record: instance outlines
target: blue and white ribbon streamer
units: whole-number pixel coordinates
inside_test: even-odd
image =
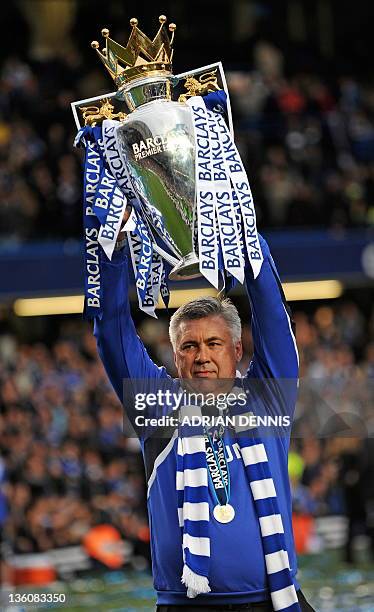
[[[207,111],[203,99],[199,97],[191,97],[187,103],[191,108],[194,128],[195,149],[196,203],[197,235],[199,263],[200,273],[218,290],[218,253],[219,247],[217,238],[216,209],[216,191],[213,176],[212,151]]]
[[[152,269],[153,251],[152,241],[147,228],[139,216],[137,216],[135,230],[128,233],[128,239],[131,257],[135,278],[135,284],[138,297],[139,309],[156,318],[155,310],[157,303],[157,298],[155,299],[154,293]]]
[[[222,251],[225,270],[240,282],[244,283],[244,267],[245,263],[241,248],[240,237],[236,220],[230,177],[224,156],[224,152],[218,126],[213,112],[208,112],[210,135],[210,140],[212,149],[213,169],[213,178],[215,186],[217,202],[217,213],[219,232],[219,237]]]
[[[100,256],[100,250],[98,239],[100,224],[93,209],[96,190],[99,183],[102,166],[102,161],[96,141],[91,130],[80,130],[80,137],[77,141],[78,146],[83,144],[85,148],[84,189],[83,199],[84,203],[83,211],[84,243],[85,275],[84,273],[85,288],[84,315],[87,319],[102,315],[102,290]]]
[[[116,185],[112,194],[104,224],[100,228],[98,240],[108,258],[111,260],[121,226],[127,203],[127,198]]]
[[[100,227],[98,241],[108,258],[111,260],[127,203],[126,198],[116,184],[116,181],[107,167],[107,162],[103,138],[102,137],[102,130],[100,126],[91,128],[93,136],[97,145],[97,149],[101,157],[101,170],[99,184],[97,185],[93,209],[100,222]]]
[[[249,262],[252,268],[254,278],[257,278],[263,262],[263,256],[260,246],[256,223],[256,216],[254,204],[248,178],[242,161],[240,155],[222,116],[218,114],[215,115],[217,124],[220,129],[220,135],[223,147],[225,161],[228,167],[232,184],[239,202],[244,228],[244,242],[247,252]]]
[[[115,121],[105,121],[103,125],[104,133],[100,125],[96,127],[86,126],[80,129],[74,142],[75,146],[84,146],[86,150],[84,175],[85,177],[84,200],[85,256],[85,317],[90,318],[101,314],[102,292],[100,258],[100,246],[111,260],[121,226],[124,212],[128,203],[132,204],[132,212],[123,230],[127,232],[138,297],[139,308],[150,315],[156,317],[155,310],[160,293],[167,308],[170,296],[163,259],[159,253],[154,250],[153,238],[146,219],[142,220],[139,214],[140,206],[127,167],[123,165],[121,157],[118,153],[116,131],[119,123]],[[163,220],[153,207],[149,207],[148,216],[152,219],[162,235]],[[177,260],[171,257],[171,264],[176,266]]]
[[[129,204],[139,210],[139,205],[127,165],[123,163],[123,159],[119,150],[119,146],[116,135],[117,128],[121,125],[120,122],[112,120],[104,120],[102,124],[102,136],[105,153],[110,172],[113,177],[117,182],[118,186],[127,198]]]
[[[243,244],[255,278],[259,275],[263,259],[258,237],[254,204],[248,178],[238,151],[222,115],[207,111],[202,97],[191,97],[187,103],[191,108],[195,134],[198,246],[201,273],[217,288],[218,269],[223,269],[242,283],[244,282],[244,260]],[[219,241],[213,235],[217,230]],[[219,263],[222,257],[223,263]]]
[[[96,215],[99,220],[101,225],[104,225],[105,223],[109,208],[110,203],[114,193],[116,186],[116,181],[108,170],[104,166],[99,182],[96,192],[93,208]]]
[[[167,280],[166,268],[165,270],[166,265],[163,261],[162,263],[163,267],[161,275],[160,286],[160,294],[166,309],[168,308],[170,299],[170,292]]]

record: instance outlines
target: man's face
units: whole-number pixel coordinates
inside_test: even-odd
[[[215,315],[189,321],[181,321],[178,331],[174,356],[179,378],[191,380],[191,386],[201,391],[210,392],[218,390],[217,379],[231,380],[235,378],[236,367],[242,356],[242,346],[240,340],[234,345],[231,332],[223,316]]]

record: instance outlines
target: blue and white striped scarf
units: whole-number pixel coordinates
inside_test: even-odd
[[[192,599],[198,595],[210,592],[209,580],[210,554],[208,470],[207,466],[204,433],[202,427],[184,425],[179,427],[176,482],[179,522],[182,532],[182,541],[184,565],[181,582],[187,587],[187,596]],[[243,428],[237,427],[236,432],[242,434],[235,439],[239,445],[248,483],[250,488],[259,522],[270,594],[274,611],[293,612],[301,612],[295,587],[291,575],[282,519],[277,499],[275,484],[272,477],[265,446],[259,438],[254,437],[250,429],[243,432]],[[180,412],[182,423],[184,417],[194,415],[201,418],[201,408],[197,406],[183,406]]]

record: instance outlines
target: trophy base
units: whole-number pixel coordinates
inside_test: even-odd
[[[200,277],[201,275],[199,268],[199,261],[195,253],[192,252],[182,258],[180,262],[173,268],[169,274],[169,279],[173,281],[182,280],[188,280]]]

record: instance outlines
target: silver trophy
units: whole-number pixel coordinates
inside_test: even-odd
[[[122,93],[127,105],[134,108],[117,130],[117,139],[123,162],[128,164],[131,175],[139,188],[146,216],[149,205],[156,207],[163,220],[166,232],[172,239],[167,245],[179,262],[168,276],[172,279],[189,278],[199,275],[198,259],[193,249],[193,238],[195,202],[195,154],[193,136],[193,128],[190,108],[183,103],[172,101],[168,95],[170,88],[166,79],[148,77],[140,82],[131,85]]]
[[[116,142],[123,166],[127,168],[141,207],[141,213],[151,233],[155,248],[173,267],[169,275],[172,280],[184,280],[200,276],[196,236],[195,146],[191,108],[185,103],[190,96],[203,95],[221,89],[226,89],[230,128],[232,132],[231,116],[226,84],[221,64],[216,64],[174,76],[172,72],[172,46],[176,24],[169,24],[170,38],[165,25],[167,17],[159,16],[160,27],[155,38],[151,40],[139,29],[137,19],[130,20],[132,30],[127,46],[123,47],[109,37],[109,30],[103,28],[102,33],[107,45],[100,51],[98,42],[94,41],[92,45],[117,85],[118,91],[108,95],[79,101],[72,104],[77,126],[81,126],[80,110],[86,124],[93,125],[105,119],[120,119],[116,134]]]

